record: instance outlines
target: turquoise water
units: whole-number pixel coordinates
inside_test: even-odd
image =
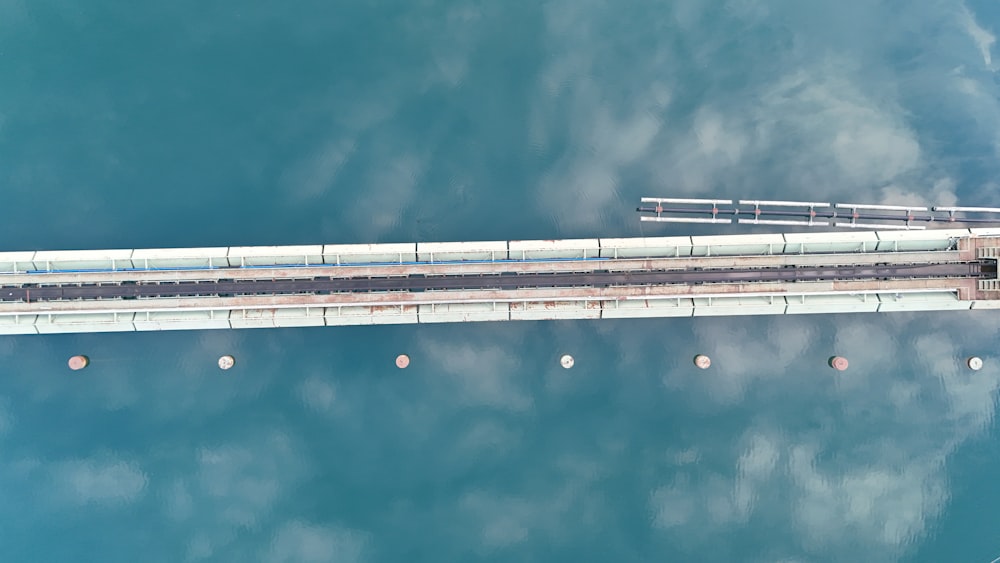
[[[955,313],[562,322],[0,337],[0,559],[17,561],[992,561],[1000,551],[992,507],[999,502],[996,404],[1000,359],[994,352],[1000,323],[992,313]],[[176,2],[153,4],[0,0],[0,246],[2,250],[637,236],[740,231],[640,225],[633,211],[640,196],[730,197],[999,206],[998,7],[988,2],[732,1],[482,3],[469,0],[405,2]],[[833,352],[849,357],[851,369],[836,376],[824,363]],[[90,355],[92,367],[74,374],[64,364],[76,352]],[[690,357],[700,352],[713,357],[710,371],[695,370]],[[972,374],[961,363],[974,353],[987,367]],[[230,373],[214,367],[224,352],[238,359]],[[392,366],[403,351],[413,358],[407,371]],[[577,357],[572,371],[558,367],[563,352]]]

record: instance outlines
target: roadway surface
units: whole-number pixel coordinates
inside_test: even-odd
[[[699,269],[670,271],[515,273],[464,275],[416,275],[385,277],[373,277],[191,281],[127,282],[104,284],[76,284],[48,285],[42,284],[0,285],[0,302],[38,302],[64,300],[130,299],[163,297],[234,296],[351,293],[398,291],[415,292],[433,290],[506,290],[563,287],[595,287],[783,281],[810,281],[996,277],[996,271],[984,271],[983,264],[974,261],[930,264],[842,266],[816,266],[727,269]]]

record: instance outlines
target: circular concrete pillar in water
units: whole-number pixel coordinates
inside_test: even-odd
[[[395,361],[395,365],[399,368],[404,370],[410,363],[410,359],[408,355],[404,354],[401,354],[396,357]]]
[[[828,364],[834,369],[838,371],[843,371],[847,369],[849,365],[849,363],[847,359],[841,356],[831,356],[828,361]]]
[[[575,359],[570,355],[566,354],[561,356],[560,360],[560,364],[563,368],[568,369],[572,368],[575,363]]]
[[[698,368],[703,369],[708,369],[711,365],[711,359],[707,355],[699,354],[694,357],[694,363]]]
[[[83,369],[89,365],[89,358],[84,355],[75,355],[68,359],[68,365],[70,369],[75,371]]]
[[[235,364],[235,358],[231,355],[223,355],[218,360],[218,367],[223,370],[227,370],[232,368]]]
[[[976,371],[982,369],[983,365],[983,360],[976,356],[972,356],[967,359],[966,363],[969,369]]]

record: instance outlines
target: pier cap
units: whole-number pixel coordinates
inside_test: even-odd
[[[699,354],[694,357],[694,363],[698,368],[703,369],[708,369],[711,365],[711,359],[707,355]]]
[[[568,369],[572,368],[575,363],[573,356],[566,354],[561,356],[560,360],[560,364],[563,368]]]
[[[89,365],[89,358],[84,355],[75,355],[68,359],[68,365],[71,370],[77,371],[83,369]]]
[[[231,368],[235,365],[235,358],[231,355],[222,355],[218,360],[218,367],[223,370],[227,370]]]
[[[395,361],[395,365],[399,368],[404,370],[410,363],[410,359],[408,355],[404,354],[401,354],[396,357]]]
[[[983,366],[983,361],[980,357],[972,356],[967,359],[966,363],[969,369],[976,371],[980,370]]]
[[[841,356],[831,356],[828,361],[828,364],[834,369],[838,371],[843,371],[847,369],[849,365],[849,363],[847,359]]]

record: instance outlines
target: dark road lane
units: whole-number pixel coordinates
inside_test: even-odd
[[[629,272],[548,273],[430,276],[416,275],[379,278],[336,278],[239,280],[129,283],[101,285],[26,286],[20,287],[0,286],[0,301],[49,301],[63,299],[96,299],[287,294],[395,291],[518,289],[565,287],[594,287],[782,281],[807,281],[960,277],[965,278],[983,276],[981,264],[977,262],[959,263],[863,266],[798,267]]]

